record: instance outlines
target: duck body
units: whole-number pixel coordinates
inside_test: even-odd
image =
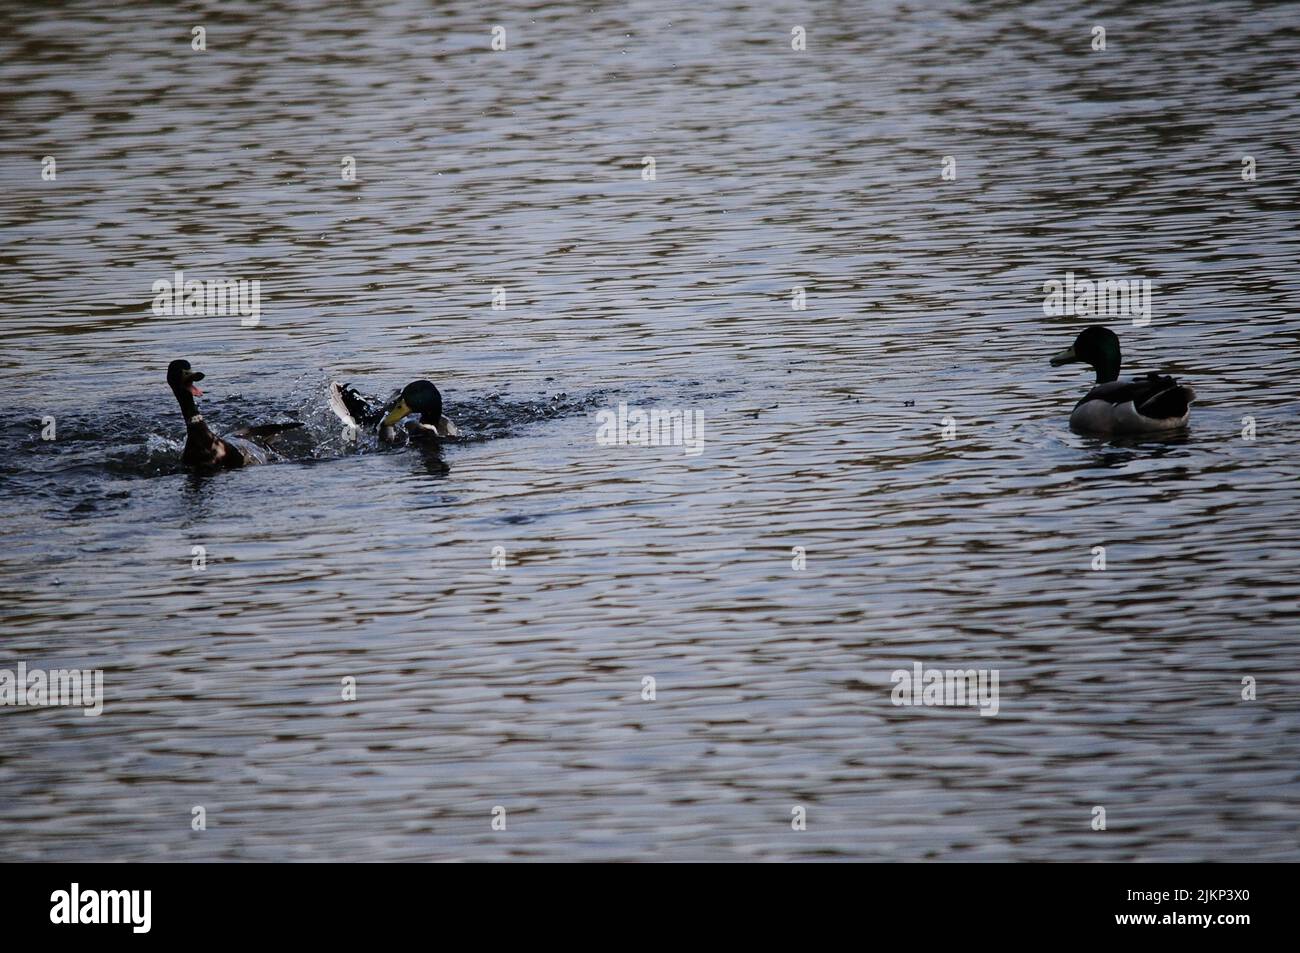
[[[185,448],[182,453],[182,464],[193,467],[239,468],[246,466],[263,464],[269,461],[268,448],[233,435],[217,438],[200,415],[188,424]]]
[[[188,360],[175,360],[169,365],[167,378],[186,421],[186,439],[181,458],[182,464],[189,467],[231,469],[268,462],[269,443],[279,434],[302,426],[300,422],[254,426],[242,429],[225,437],[216,436],[198,410],[195,398],[204,394],[196,385],[206,375],[192,370]]]
[[[349,384],[332,383],[330,389],[330,406],[345,426],[359,428],[376,428],[379,442],[392,446],[416,444],[439,447],[444,439],[458,436],[459,432],[455,426],[442,412],[442,396],[435,386],[427,380],[417,380],[410,383],[396,396],[385,403],[362,394]]]
[[[1191,388],[1179,385],[1174,378],[1150,373],[1146,377],[1133,379],[1127,382],[1113,381],[1095,386],[1076,405],[1070,417],[1071,427],[1075,430],[1098,433],[1133,433],[1175,430],[1186,426],[1195,395]]]
[[[1079,333],[1073,345],[1051,359],[1052,367],[1074,362],[1088,363],[1096,370],[1096,384],[1075,406],[1070,417],[1071,428],[1079,432],[1105,434],[1155,433],[1173,431],[1186,426],[1195,394],[1191,387],[1179,384],[1173,377],[1152,373],[1126,381],[1118,380],[1121,357],[1118,339],[1108,328],[1093,325]]]

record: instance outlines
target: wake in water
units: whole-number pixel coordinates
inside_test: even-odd
[[[52,482],[99,475],[120,478],[148,478],[185,471],[181,458],[186,436],[185,426],[165,390],[159,398],[115,403],[110,407],[57,415],[53,439],[43,438],[45,411],[18,408],[0,420],[0,480],[12,490],[49,489]],[[203,412],[216,428],[228,433],[272,419],[295,421],[303,425],[279,435],[266,455],[269,463],[328,460],[356,454],[408,451],[381,444],[374,428],[348,431],[328,407],[329,381],[316,375],[294,381],[288,400],[272,401],[235,394],[205,397]],[[595,390],[580,394],[559,393],[534,397],[516,397],[495,390],[483,392],[460,392],[446,406],[460,433],[446,445],[471,444],[513,435],[530,423],[586,413],[604,401],[607,391]]]

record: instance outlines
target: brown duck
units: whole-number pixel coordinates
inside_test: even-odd
[[[196,384],[206,375],[192,370],[187,360],[174,360],[168,367],[167,380],[177,400],[186,422],[187,434],[181,462],[187,466],[210,468],[236,468],[267,462],[270,441],[283,432],[303,426],[300,422],[264,425],[244,428],[224,437],[215,435],[199,412],[195,399],[204,393]]]

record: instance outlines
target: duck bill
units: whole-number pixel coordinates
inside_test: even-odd
[[[386,427],[391,426],[412,413],[405,400],[399,400],[395,407],[382,419],[381,425]]]
[[[1068,363],[1077,362],[1079,359],[1075,353],[1073,345],[1053,356],[1050,360],[1050,366],[1057,367]]]
[[[187,390],[194,396],[203,396],[203,391],[194,383],[203,379],[205,375],[201,372],[196,372],[188,374],[187,381]]]

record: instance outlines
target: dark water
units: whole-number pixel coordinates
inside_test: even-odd
[[[0,666],[103,668],[105,712],[0,707],[0,858],[100,860],[659,859],[1300,860],[1300,544],[1298,188],[1300,9],[1293,5],[1168,3],[1151,10],[1044,3],[618,5],[235,4],[203,16],[104,4],[0,5],[0,321]],[[1129,369],[1174,372],[1200,395],[1186,433],[1160,440],[1105,441],[1071,434],[1065,423],[1088,375],[1046,363],[1087,321],[1043,315],[1043,282],[1069,273],[1152,281],[1151,324],[1115,319]],[[417,376],[436,380],[467,439],[437,454],[348,446],[324,404],[331,378],[386,392]],[[217,429],[292,417],[305,423],[272,466],[207,476],[181,472],[183,424],[162,377],[177,356],[207,373],[202,410]],[[1001,712],[893,706],[890,673],[913,663],[1000,672]],[[182,267],[190,277],[260,280],[261,325],[226,316],[155,317],[151,286]],[[702,413],[704,448],[598,446],[596,413],[622,402]],[[490,51],[492,24],[507,27],[507,51]],[[190,50],[193,25],[207,26],[207,52]],[[807,51],[790,50],[793,26],[807,28]],[[1091,50],[1093,25],[1106,26],[1107,50]]]

